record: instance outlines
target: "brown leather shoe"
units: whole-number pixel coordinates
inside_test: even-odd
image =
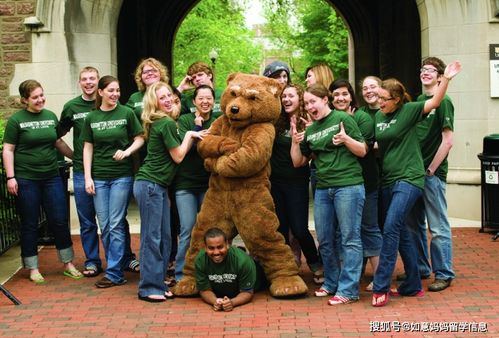
[[[447,288],[451,285],[452,279],[450,278],[446,280],[440,279],[435,279],[433,283],[429,285],[428,290],[434,292],[436,292],[441,291]]]

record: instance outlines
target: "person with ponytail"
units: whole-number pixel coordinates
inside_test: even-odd
[[[93,195],[95,209],[100,229],[107,262],[107,266],[104,277],[95,284],[99,288],[106,288],[127,283],[124,278],[125,258],[128,227],[125,219],[133,184],[133,172],[131,155],[135,152],[144,144],[143,131],[139,121],[134,113],[130,108],[119,103],[120,89],[118,80],[114,76],[106,75],[99,80],[96,101],[96,108],[87,115],[81,137],[84,141],[83,160],[85,183],[85,189],[88,194]]]
[[[194,139],[202,139],[208,132],[207,130],[197,131],[187,131],[182,141],[178,135],[176,122],[178,111],[174,110],[172,91],[169,85],[163,82],[157,82],[146,90],[142,115],[144,131],[144,137],[147,141],[147,155],[135,178],[133,189],[134,196],[138,204],[141,219],[140,260],[141,271],[138,289],[138,299],[150,302],[161,302],[174,296],[164,282],[166,276],[172,242],[170,226],[170,204],[168,198],[168,190],[174,178],[178,165],[184,158],[193,145]]]
[[[402,83],[395,79],[384,80],[378,91],[378,97],[380,108],[375,117],[375,135],[382,164],[381,184],[382,188],[381,194],[384,224],[383,229],[383,240],[378,269],[374,275],[372,305],[376,307],[384,306],[388,303],[390,295],[396,295],[420,297],[424,295],[418,265],[418,253],[407,224],[406,219],[417,199],[422,196],[424,186],[425,172],[418,138],[416,125],[431,111],[439,106],[445,95],[450,80],[461,71],[461,64],[456,61],[447,66],[440,82],[434,93],[433,97],[425,101],[410,102],[410,97]],[[396,290],[390,290],[392,276],[397,258],[397,251],[400,253],[406,274],[406,279],[400,284]]]

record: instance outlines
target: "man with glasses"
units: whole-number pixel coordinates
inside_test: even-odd
[[[409,224],[419,252],[418,266],[422,277],[429,276],[433,270],[436,280],[428,287],[429,291],[441,291],[449,287],[455,276],[452,266],[452,235],[447,213],[447,204],[445,195],[446,187],[446,180],[448,169],[447,157],[453,144],[453,132],[454,108],[450,98],[445,96],[439,107],[430,112],[426,118],[418,124],[417,131],[426,172],[423,196],[416,203],[408,218]],[[420,76],[424,91],[417,101],[423,101],[432,97],[444,73],[446,65],[441,59],[434,57],[429,57],[423,60]],[[425,216],[431,236],[430,255],[428,253],[428,249]],[[431,266],[429,260],[429,255],[431,259]]]

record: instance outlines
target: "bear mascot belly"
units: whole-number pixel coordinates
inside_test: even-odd
[[[275,297],[282,297],[306,294],[308,288],[298,273],[299,271],[290,248],[286,245],[283,237],[277,230],[279,225],[270,191],[269,175],[270,171],[270,160],[275,132],[273,124],[279,116],[281,107],[280,97],[281,89],[276,80],[260,76],[238,73],[230,74],[227,80],[227,87],[221,98],[221,107],[223,115],[212,124],[209,135],[199,142],[198,151],[204,159],[205,167],[211,174],[208,188],[192,232],[190,247],[186,255],[183,278],[172,290],[176,296],[191,296],[197,293],[194,270],[194,260],[200,249],[204,247],[204,233],[212,227],[218,227],[228,235],[239,233],[248,250],[261,264],[270,283],[270,294]]]

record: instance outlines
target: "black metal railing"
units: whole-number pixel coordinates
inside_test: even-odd
[[[0,156],[0,255],[19,242],[20,238],[19,225],[19,219],[17,214],[14,196],[10,195],[7,190],[6,181],[6,176],[3,167],[2,157]],[[0,146],[0,154],[2,150]]]

